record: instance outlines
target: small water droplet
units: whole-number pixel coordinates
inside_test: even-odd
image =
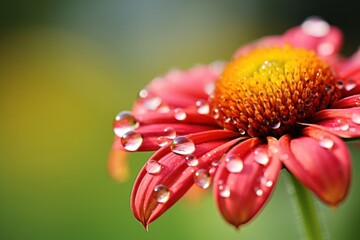
[[[226,198],[230,197],[230,188],[228,186],[220,185],[219,188],[219,194],[221,197]]]
[[[186,118],[186,114],[182,109],[178,108],[177,107],[174,111],[175,117],[175,119],[181,121],[181,120],[185,120]]]
[[[161,98],[157,97],[151,97],[153,98],[146,99],[143,103],[143,107],[149,110],[157,110],[161,104],[162,102]]]
[[[260,149],[256,149],[254,153],[254,159],[258,164],[263,165],[267,165],[269,161],[269,159],[268,155],[264,150]]]
[[[161,165],[155,160],[151,160],[151,159],[147,161],[146,166],[146,171],[150,174],[154,175],[159,173],[161,170]]]
[[[268,180],[266,177],[262,176],[261,178],[260,176],[260,180],[261,184],[262,184],[267,187],[272,187],[273,183],[273,181],[272,180]]]
[[[116,115],[114,125],[114,132],[118,137],[122,137],[126,132],[133,130],[139,126],[139,124],[136,120],[134,116],[128,111],[122,111]]]
[[[318,17],[310,17],[302,23],[301,28],[304,33],[311,36],[316,37],[323,37],[327,35],[329,33],[330,29],[330,25],[325,21]]]
[[[214,119],[219,119],[220,115],[219,110],[215,108],[213,111],[213,115]]]
[[[360,124],[360,113],[358,112],[354,113],[353,113],[351,118],[352,122],[356,124]]]
[[[244,165],[243,162],[240,157],[239,157],[235,155],[228,155],[225,160],[226,162],[226,167],[229,172],[234,173],[240,173],[243,169]]]
[[[280,121],[277,119],[272,119],[271,124],[271,128],[274,129],[278,129],[281,125],[281,121]]]
[[[345,84],[345,90],[349,91],[355,88],[356,86],[356,82],[354,80],[350,79],[346,81]]]
[[[208,188],[210,186],[211,182],[210,174],[204,169],[200,169],[196,171],[194,175],[194,181],[197,186],[204,189]]]
[[[304,102],[305,106],[308,107],[312,106],[312,103],[311,99],[305,99]]]
[[[161,136],[157,138],[157,142],[158,146],[163,147],[169,144],[172,140],[164,136]]]
[[[246,133],[246,131],[244,129],[240,128],[238,130],[241,135],[245,135]]]
[[[343,89],[344,87],[344,82],[343,81],[339,79],[338,81],[337,79],[335,86],[339,89]]]
[[[256,188],[254,190],[256,195],[258,196],[262,196],[263,194],[263,190],[258,187],[254,187]]]
[[[334,88],[332,85],[328,84],[326,85],[325,86],[325,90],[329,93],[333,92]]]
[[[197,112],[200,114],[209,114],[210,108],[209,103],[208,105],[207,101],[200,99],[202,100],[198,100],[196,103],[197,109],[198,107]]]
[[[179,136],[174,139],[170,145],[170,149],[175,153],[181,155],[187,155],[192,154],[195,150],[195,145],[193,141],[187,137],[185,136]]]
[[[136,151],[141,145],[143,141],[142,135],[136,131],[132,130],[124,134],[121,138],[121,143],[126,150],[131,151]]]
[[[143,89],[139,91],[139,96],[140,98],[144,98],[148,97],[149,94],[147,89]]]
[[[333,147],[334,143],[334,141],[332,139],[328,138],[324,138],[319,141],[320,146],[327,149],[331,149]]]
[[[197,166],[199,162],[195,155],[187,155],[185,159],[188,166],[192,167]]]
[[[345,131],[346,131],[350,128],[349,124],[345,123],[344,124],[340,126],[340,130]]]
[[[158,203],[165,203],[169,200],[170,194],[170,193],[169,189],[165,186],[161,184],[157,185],[156,185],[154,189],[155,197]]]
[[[169,139],[174,139],[176,137],[176,133],[175,129],[171,127],[168,127],[164,129],[164,133],[166,134],[163,136]]]

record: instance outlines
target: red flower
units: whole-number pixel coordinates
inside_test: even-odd
[[[156,151],[139,173],[134,185],[131,198],[131,207],[134,215],[145,227],[160,216],[183,196],[194,184],[204,189],[212,185],[214,197],[221,214],[228,222],[237,227],[250,221],[265,204],[276,184],[280,170],[284,167],[323,201],[330,205],[335,206],[342,202],[348,193],[351,179],[351,165],[349,152],[345,144],[340,138],[355,138],[360,136],[360,51],[347,60],[338,54],[342,39],[341,31],[319,19],[312,18],[282,35],[267,37],[240,48],[226,66],[218,62],[205,66],[197,66],[187,71],[173,70],[164,76],[156,78],[144,89],[140,91],[139,98],[132,111],[119,113],[114,122],[115,140],[112,151]]]

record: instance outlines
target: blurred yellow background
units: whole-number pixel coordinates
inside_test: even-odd
[[[131,108],[139,90],[154,77],[174,67],[187,68],[195,64],[229,59],[233,51],[242,44],[268,34],[280,34],[290,27],[297,25],[310,15],[319,15],[343,29],[345,33],[344,53],[349,54],[355,51],[360,42],[359,21],[354,2],[345,0],[337,5],[324,1],[313,2],[309,0],[299,2],[255,0],[251,1],[167,1],[163,0],[105,1],[38,1],[5,0],[0,3],[0,127],[0,239],[212,239],[298,239],[299,231],[291,200],[287,194],[284,175],[281,179],[269,203],[253,222],[237,231],[223,221],[217,210],[210,193],[198,204],[181,201],[150,226],[150,231],[146,232],[130,213],[129,200],[132,185],[137,172],[150,153],[137,153],[130,156],[131,177],[126,183],[115,183],[108,175],[106,166],[108,153],[113,140],[112,121],[118,111]],[[354,164],[352,189],[347,200],[335,211],[319,204],[322,215],[332,239],[359,239],[358,223],[360,219],[360,174],[359,151],[353,147]]]

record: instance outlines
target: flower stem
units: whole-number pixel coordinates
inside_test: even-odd
[[[289,174],[293,188],[293,195],[299,207],[299,212],[302,218],[302,222],[305,229],[305,234],[307,240],[320,240],[324,239],[322,233],[320,224],[313,196],[311,194],[303,185],[298,182],[296,178]]]

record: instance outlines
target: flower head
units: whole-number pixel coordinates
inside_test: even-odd
[[[212,187],[217,206],[223,218],[237,228],[252,219],[265,204],[276,185],[280,170],[284,167],[326,204],[335,206],[341,203],[347,195],[351,179],[351,165],[349,151],[341,138],[354,138],[360,136],[360,51],[347,60],[338,54],[342,39],[341,31],[320,19],[311,17],[300,26],[289,30],[284,35],[266,37],[243,47],[236,51],[232,60],[227,65],[218,62],[205,66],[198,66],[186,71],[173,70],[164,76],[155,79],[139,93],[139,98],[131,112],[124,111],[118,114],[114,122],[115,140],[112,151],[156,151],[146,163],[138,175],[133,188],[131,199],[131,208],[135,217],[146,226],[160,216],[175,203],[194,185],[204,189]]]

